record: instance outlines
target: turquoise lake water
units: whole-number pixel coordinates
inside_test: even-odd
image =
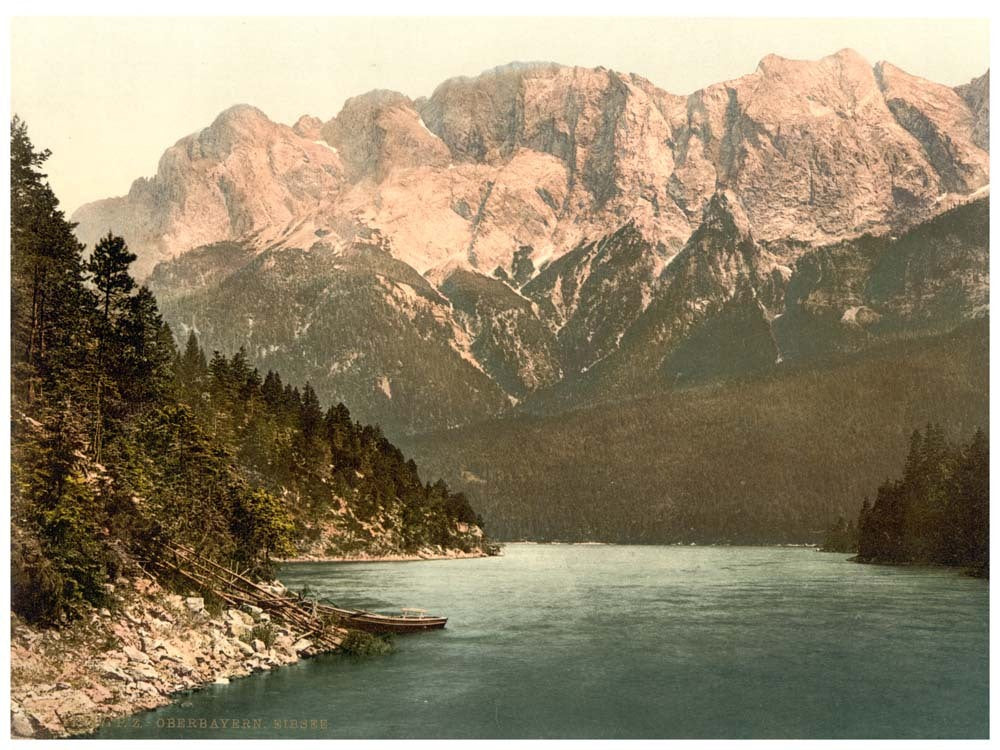
[[[97,738],[203,737],[208,738],[954,738],[988,736],[988,583],[947,569],[868,566],[847,562],[847,556],[800,548],[509,545],[503,557],[410,563],[294,564],[283,566],[279,577],[294,591],[304,586],[340,604],[384,611],[415,605],[449,617],[447,630],[397,638],[395,653],[366,660],[332,654],[179,697],[173,705],[137,716],[126,727],[104,727]],[[249,719],[247,729],[169,729],[170,719]]]

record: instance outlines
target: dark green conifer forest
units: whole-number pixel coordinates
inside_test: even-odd
[[[965,445],[951,444],[940,426],[930,424],[922,431],[916,430],[912,435],[902,478],[884,483],[878,488],[874,503],[866,500],[862,507],[858,524],[858,560],[864,562],[907,563],[931,563],[969,567],[981,574],[988,574],[989,554],[989,450],[986,435],[979,429]]]
[[[338,511],[354,525],[359,546],[371,540],[372,527],[393,534],[403,552],[432,545],[469,547],[473,540],[453,534],[457,525],[479,522],[464,495],[450,492],[444,482],[423,483],[415,466],[373,426],[356,423],[343,403],[324,410],[309,383],[300,390],[272,371],[263,376],[248,364],[245,353],[205,355],[192,331],[180,352],[150,290],[138,286],[128,270],[135,258],[122,238],[109,232],[89,253],[77,240],[41,170],[50,152],[33,147],[25,123],[15,116],[11,124],[12,444],[12,609],[30,622],[53,623],[72,618],[82,607],[104,603],[108,584],[132,555],[152,560],[164,544],[180,542],[255,575],[271,574],[272,559],[295,555],[296,547],[320,536],[325,518]],[[350,527],[341,533],[341,553],[352,537]]]

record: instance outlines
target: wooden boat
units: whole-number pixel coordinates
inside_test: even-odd
[[[428,616],[425,610],[412,608],[401,608],[402,615],[388,615],[361,610],[345,609],[326,605],[321,608],[341,618],[343,626],[373,633],[410,633],[444,628],[448,618]]]

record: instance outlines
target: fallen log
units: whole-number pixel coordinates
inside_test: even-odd
[[[330,615],[322,605],[295,595],[276,596],[273,590],[258,585],[244,575],[222,565],[180,544],[167,547],[173,558],[160,558],[159,564],[177,573],[227,604],[236,607],[248,605],[255,606],[300,632],[299,639],[308,637],[314,644],[303,652],[309,655],[335,650],[339,648],[347,631],[328,622],[318,614]]]

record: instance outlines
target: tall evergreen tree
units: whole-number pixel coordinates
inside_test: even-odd
[[[176,376],[180,389],[188,401],[200,401],[200,397],[207,385],[208,365],[204,352],[199,344],[195,330],[190,330],[183,352],[177,357]]]
[[[303,434],[308,440],[318,435],[323,422],[323,414],[319,400],[311,384],[307,382],[304,387],[301,407],[300,412],[300,423]]]
[[[276,408],[280,406],[283,400],[284,388],[279,374],[269,370],[261,387],[262,397],[267,404],[272,408]]]
[[[77,334],[86,325],[89,312],[89,294],[83,285],[82,245],[73,236],[73,224],[67,221],[40,168],[51,154],[48,150],[36,151],[28,136],[26,124],[15,115],[11,123],[11,275],[13,395],[29,406],[47,389],[69,390],[79,385],[79,381],[53,377],[56,370],[81,371],[87,359],[86,338]]]
[[[95,336],[97,343],[95,416],[92,449],[96,461],[101,462],[105,424],[109,403],[113,403],[118,395],[110,390],[115,381],[113,374],[119,372],[124,365],[124,354],[121,344],[119,322],[128,313],[129,297],[136,285],[129,271],[129,266],[137,257],[128,250],[124,239],[109,233],[96,244],[86,267],[90,281],[96,290],[98,309],[95,319]]]
[[[172,367],[176,352],[171,331],[159,313],[154,296],[147,287],[142,286],[136,294],[128,299],[125,315],[119,322],[119,336],[122,347],[119,367],[112,373],[118,389],[129,411],[133,412],[148,405],[161,402],[167,395],[171,387],[174,375]]]

